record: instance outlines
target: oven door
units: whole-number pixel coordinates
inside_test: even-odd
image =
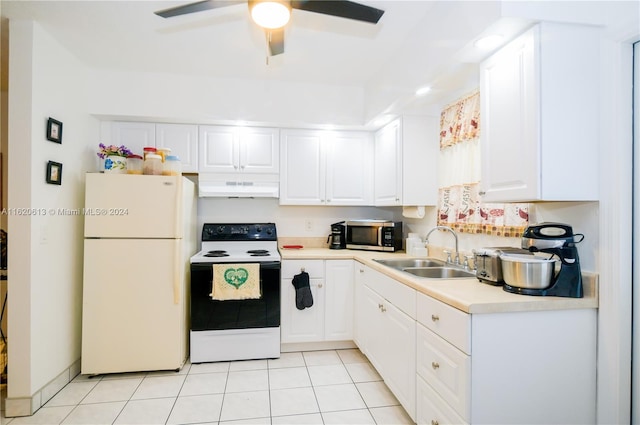
[[[258,299],[232,300],[218,301],[211,298],[213,279],[213,263],[191,263],[191,331],[242,329],[274,327],[280,327],[280,262],[265,262],[260,264],[260,285],[262,297]]]

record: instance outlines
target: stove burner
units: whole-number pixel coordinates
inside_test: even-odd
[[[268,250],[260,249],[256,249],[254,250],[248,250],[247,253],[251,255],[249,256],[269,256],[270,254]]]
[[[205,255],[204,253],[204,257],[226,257],[230,255],[225,251],[223,250],[214,250],[212,251],[208,251]]]

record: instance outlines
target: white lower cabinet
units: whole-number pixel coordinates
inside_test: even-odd
[[[348,341],[353,339],[353,305],[354,301],[353,274],[353,260],[284,260],[282,264],[281,277],[281,343],[301,343],[331,341]],[[310,287],[313,298],[313,306],[299,311],[296,306],[296,292],[292,282],[293,277],[303,271],[309,274]]]
[[[417,376],[417,401],[416,424],[436,425],[465,424],[468,423],[458,415],[455,410],[444,401],[438,394],[422,377]]]
[[[413,420],[415,420],[416,396],[416,325],[415,318],[408,314],[415,313],[416,291],[374,270],[357,263],[357,274],[361,274],[361,284],[358,288],[360,298],[356,300],[357,343],[382,377],[389,388]]]
[[[458,349],[419,323],[417,329],[417,369],[418,379],[423,379],[449,405],[456,414],[468,422],[470,417],[470,399],[471,357]]]
[[[467,314],[421,293],[417,297],[417,379],[418,392],[417,423],[430,425],[447,423],[498,424],[562,424],[595,423],[596,337],[596,309],[512,312],[477,314]]]

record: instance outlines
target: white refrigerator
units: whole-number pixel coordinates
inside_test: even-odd
[[[189,258],[197,252],[196,209],[197,201],[195,184],[182,176],[165,176],[89,173],[86,177],[85,206],[82,335],[81,374],[100,374],[158,370],[179,370],[188,356],[188,336]]]

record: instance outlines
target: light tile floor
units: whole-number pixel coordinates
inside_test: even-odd
[[[34,424],[270,424],[413,424],[411,420],[363,354],[357,349],[283,353],[279,359],[193,364],[188,363],[178,372],[154,372],[108,375],[91,378],[79,375],[32,416],[5,419],[2,411],[2,423],[11,425]]]

